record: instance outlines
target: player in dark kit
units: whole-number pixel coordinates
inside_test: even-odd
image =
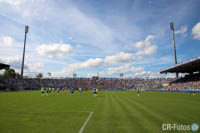
[[[48,91],[49,91],[47,86],[46,89],[46,96],[48,96]]]
[[[140,94],[139,95],[140,91],[138,87],[137,92],[137,96],[141,95]]]
[[[74,88],[71,88],[71,94],[73,97],[74,92]]]
[[[93,88],[93,93],[95,97],[97,93],[96,92],[96,88]]]

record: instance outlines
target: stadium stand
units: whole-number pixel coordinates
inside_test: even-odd
[[[2,90],[6,90],[8,86],[9,86],[7,82],[1,79],[0,80],[0,92]],[[0,64],[0,70],[7,68],[11,67],[10,66],[10,65],[5,64],[1,63]]]
[[[194,58],[184,62],[177,64],[176,65],[169,68],[165,69],[159,72],[162,74],[163,73],[180,73],[185,74],[185,76],[177,79],[171,82],[170,85],[172,89],[191,89],[195,88],[196,89],[200,89],[200,56],[195,58]]]
[[[10,66],[10,65],[5,64],[1,63],[0,64],[0,70],[7,68],[11,67]]]
[[[176,64],[176,65],[169,68],[165,69],[160,72],[161,74],[164,73],[177,73],[175,72],[182,73],[189,73],[200,72],[200,56],[197,57],[184,62],[182,62],[178,64]]]
[[[37,90],[41,88],[42,86],[45,87],[51,87],[58,88],[56,87],[62,88],[64,87],[68,89],[73,88],[77,89],[80,87],[84,89],[82,90],[90,90],[94,87],[100,89],[100,90],[107,89],[136,89],[137,87],[147,89],[155,89],[159,87],[162,88],[162,84],[168,83],[173,81],[175,79],[169,78],[164,78],[146,79],[142,79],[138,78],[134,79],[130,79],[112,78],[101,78],[97,79],[89,78],[75,78],[55,79],[48,79],[26,78],[20,79],[22,78],[6,78],[0,77],[0,81],[7,82],[8,86],[12,86],[12,87],[17,89],[18,90],[22,90],[20,89],[27,90]]]

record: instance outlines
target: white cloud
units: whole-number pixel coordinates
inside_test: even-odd
[[[155,45],[152,45],[144,47],[144,49],[140,51],[139,50],[136,54],[140,56],[145,55],[150,55],[154,54],[157,50],[158,47]]]
[[[139,51],[135,53],[129,53],[121,52],[114,55],[108,56],[107,55],[104,59],[102,58],[97,58],[93,59],[93,58],[87,60],[83,62],[71,64],[67,67],[64,68],[60,73],[63,73],[71,75],[79,69],[84,68],[90,68],[107,66],[112,65],[127,63],[136,59],[141,60],[143,55],[151,55],[157,51],[157,46],[152,44],[150,41],[156,37],[154,35],[150,35],[146,37],[144,41],[139,41],[141,42],[137,43],[136,44],[139,49]],[[124,64],[126,65],[116,68],[109,68],[108,70],[108,74],[112,74],[120,72],[134,72],[136,73],[143,70],[143,68],[141,68],[131,67],[130,64]],[[59,74],[60,76],[59,72],[55,72],[54,74],[56,75]]]
[[[81,68],[83,68],[96,67],[103,66],[104,64],[104,60],[100,58],[96,58],[94,59],[90,59],[81,64],[80,65]]]
[[[0,44],[1,42],[0,46],[2,44],[3,45],[10,46],[14,44],[14,39],[12,37],[8,36],[2,36],[0,39]]]
[[[80,68],[85,68],[94,67],[105,66],[115,64],[125,63],[129,62],[134,59],[134,54],[122,52],[119,53],[111,56],[107,56],[103,59],[100,58],[90,59],[82,63],[80,63],[78,64]]]
[[[187,26],[182,26],[179,30],[175,31],[175,34],[179,34],[185,36],[187,35],[185,34],[187,31]]]
[[[198,39],[199,41],[200,37],[200,22],[198,22],[192,29],[192,34],[194,35],[194,39]]]
[[[139,67],[135,67],[130,64],[127,64],[117,67],[112,68],[114,67],[112,67],[107,69],[108,72],[107,72],[109,75],[122,73],[131,72],[135,72],[133,73],[140,72],[145,68]]]
[[[104,59],[102,58],[89,59],[83,62],[71,64],[63,69],[62,71],[58,72],[54,72],[52,75],[56,76],[71,75],[77,71],[78,69],[85,68],[90,68],[99,67],[115,64],[126,63],[132,61],[134,58],[134,54],[133,54],[122,52],[119,53],[111,56],[106,56]]]
[[[153,73],[149,71],[142,71],[137,73],[133,76],[138,77],[154,77],[154,73]]]
[[[140,41],[136,43],[135,46],[136,48],[140,48],[144,46],[144,42],[142,41]]]
[[[115,67],[111,67],[106,69],[108,70],[99,72],[99,74],[97,73],[89,73],[86,75],[90,78],[94,76],[100,75],[98,76],[102,77],[113,76],[113,75],[122,73],[124,74],[124,78],[132,78],[134,77],[134,73],[139,73],[143,72],[144,68],[142,67],[136,67],[129,63],[127,64],[125,64],[121,66]]]
[[[121,52],[114,55],[108,56],[107,56],[104,58],[91,58],[83,62],[71,64],[63,69],[61,72],[54,72],[55,75],[59,74],[60,75],[59,73],[62,73],[67,75],[71,75],[79,69],[84,68],[105,67],[103,66],[105,66],[121,64],[128,63],[134,60],[140,60],[146,55],[150,55],[154,54],[157,50],[157,46],[151,43],[151,39],[152,41],[155,37],[154,35],[150,35],[146,37],[144,41],[141,41],[137,43],[136,44],[139,49],[139,51],[135,53],[131,53]],[[143,70],[145,68],[140,68],[134,67],[129,64],[124,64],[126,65],[115,68],[109,68],[108,70],[108,74],[112,74],[120,72],[134,72],[136,73]]]
[[[71,64],[70,67],[73,67],[74,69],[85,68],[97,67],[110,65],[113,64],[117,64],[129,62],[134,59],[134,57],[133,59],[134,55],[129,53],[121,52],[119,53],[111,56],[107,56],[103,59],[101,58],[89,59],[84,62],[80,63]]]
[[[148,35],[145,39],[144,41],[140,41],[135,43],[133,46],[138,49],[140,50],[137,52],[136,53],[137,57],[138,55],[140,59],[141,59],[143,55],[150,55],[154,54],[157,50],[158,47],[156,45],[152,44],[152,43],[151,41],[157,37],[154,35]]]
[[[71,75],[77,71],[79,69],[83,68],[87,68],[98,67],[106,65],[104,64],[104,60],[100,58],[91,59],[93,58],[91,58],[84,62],[71,64],[63,69],[61,72],[53,72],[52,75],[56,76]]]
[[[149,46],[153,44],[151,44],[151,40],[152,40],[157,36],[153,35],[148,35],[145,39],[144,41],[140,41],[135,43],[134,46],[134,47],[139,49],[145,47],[145,46]]]
[[[42,56],[46,56],[50,58],[55,57],[65,57],[69,55],[71,52],[72,54],[72,49],[71,45],[67,44],[59,44],[55,43],[57,44],[52,44],[46,45],[48,44],[43,44],[37,47],[37,50],[38,54]]]
[[[115,55],[109,56],[108,55],[105,59],[105,63],[108,64],[114,64],[128,62],[134,59],[135,58],[134,54],[122,52],[119,53]]]

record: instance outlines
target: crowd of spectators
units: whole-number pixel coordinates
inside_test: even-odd
[[[195,88],[196,89],[200,89],[200,81],[196,81],[192,82],[187,82],[175,83],[171,84],[171,89],[174,90],[187,89],[191,89]]]
[[[79,87],[83,89],[84,90],[89,90],[93,88],[104,89],[134,89],[138,88],[149,89],[160,89],[164,88],[168,89],[169,88],[163,85],[169,84],[172,90],[173,89],[186,89],[195,88],[199,89],[200,87],[200,80],[196,80],[198,76],[196,76],[195,80],[191,80],[191,78],[186,76],[185,78],[176,80],[173,78],[156,78],[152,79],[144,78],[146,79],[138,78],[133,79],[113,78],[68,78],[62,79],[42,78],[43,79],[35,78],[23,78],[25,79],[19,78],[6,78],[0,77],[0,89],[5,89],[5,88],[21,90],[37,90],[41,88],[42,87],[63,88],[69,89],[72,88],[78,89]]]
[[[149,89],[161,87],[163,83],[170,82],[174,80],[172,79],[165,78],[147,79],[143,79],[139,78],[133,79],[111,78],[72,78],[58,79],[42,78],[44,79],[32,78],[23,78],[25,79],[17,78],[2,78],[1,76],[0,81],[0,86],[2,86],[12,88],[30,90],[36,90],[42,88],[40,87],[45,87],[64,88],[68,89],[73,88],[77,89],[80,87],[86,90],[94,88],[105,89],[131,89],[142,88]]]
[[[169,83],[171,84],[171,88],[175,90],[180,89],[191,89],[195,88],[196,89],[200,89],[200,73],[196,73],[198,74],[194,74],[186,75],[183,77],[173,81],[174,82]]]

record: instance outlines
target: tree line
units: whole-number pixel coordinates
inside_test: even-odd
[[[2,72],[4,73],[0,75],[1,77],[6,78],[21,78],[21,75],[13,69],[11,68],[6,68],[4,72]],[[36,78],[40,78],[38,79],[43,78],[43,74],[42,73],[38,73],[37,75],[36,73]]]

